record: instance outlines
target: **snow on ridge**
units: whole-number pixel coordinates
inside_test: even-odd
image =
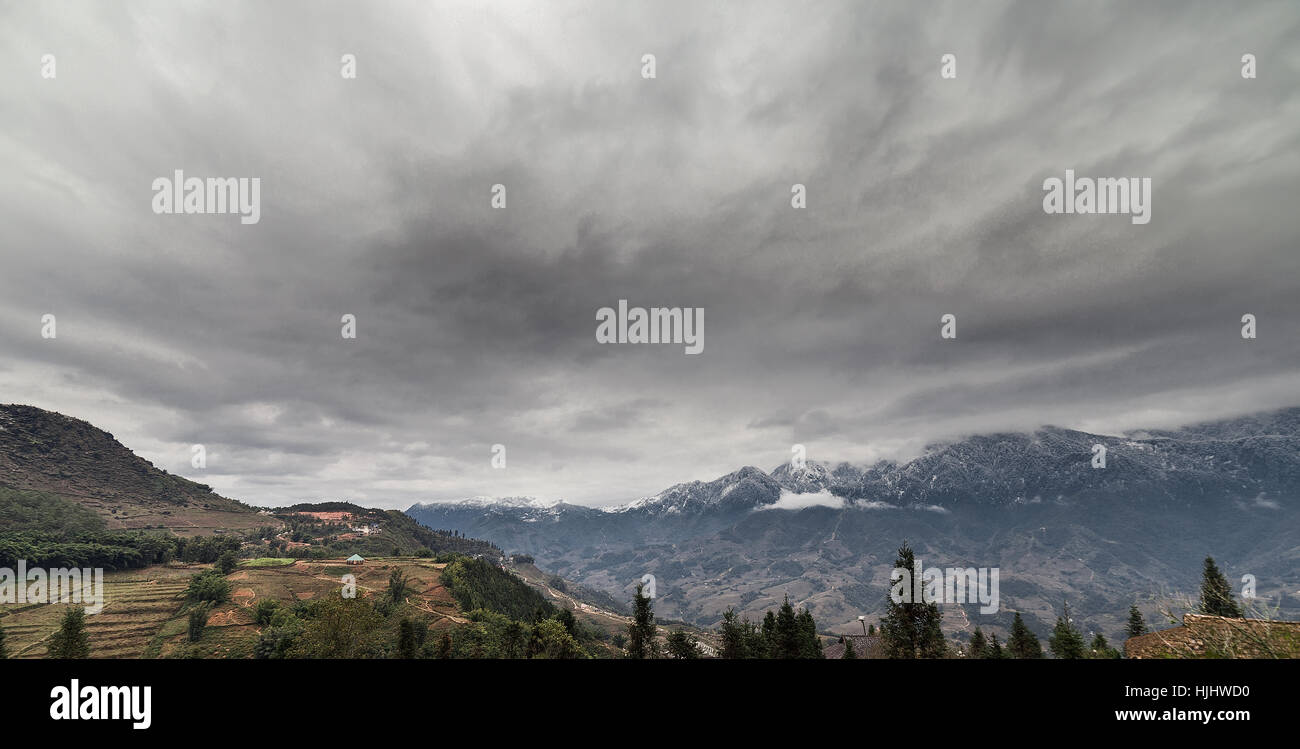
[[[659,495],[645,497],[622,504],[612,505],[594,508],[606,513],[619,513],[637,509],[659,502],[663,494]]]
[[[552,509],[563,503],[563,499],[549,501],[531,497],[500,497],[476,496],[464,499],[421,503],[426,506],[440,506],[499,507],[505,507],[527,509]]]

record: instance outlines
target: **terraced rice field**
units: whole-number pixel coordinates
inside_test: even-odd
[[[141,570],[107,573],[104,578],[104,609],[98,614],[87,617],[87,636],[92,645],[91,651],[94,658],[145,658],[152,640],[164,623],[178,614],[188,579],[196,570],[182,567],[154,567]],[[6,642],[12,658],[45,657],[48,638],[57,628],[68,605],[52,604],[0,605],[0,625],[5,628]]]
[[[400,566],[411,584],[410,604],[430,615],[431,628],[436,631],[465,621],[450,593],[441,585],[441,564],[417,558],[372,559],[359,566],[343,566],[339,560],[301,561],[282,567],[242,567],[226,577],[232,587],[232,600],[213,609],[205,635],[196,647],[203,657],[251,657],[253,640],[260,630],[253,620],[253,607],[259,599],[270,598],[289,604],[335,593],[342,588],[342,574],[355,575],[358,597],[374,597],[386,590],[390,571]],[[152,658],[173,656],[186,645],[187,617],[183,609],[183,596],[190,576],[209,565],[162,566],[105,574],[105,604],[101,613],[87,617],[87,632],[93,658]],[[4,627],[11,658],[40,658],[46,655],[48,638],[55,632],[68,605],[48,604],[22,605],[0,605],[0,626]]]

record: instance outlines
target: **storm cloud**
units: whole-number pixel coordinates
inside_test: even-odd
[[[1293,3],[569,3],[9,3],[0,8],[0,402],[30,403],[91,421],[161,467],[253,504],[344,498],[387,507],[470,496],[530,496],[592,505],[631,500],[685,480],[714,478],[745,464],[774,467],[802,443],[811,459],[863,463],[914,456],[928,443],[983,431],[1062,426],[1107,433],[1178,425],[1300,403],[1300,210],[1300,14]],[[1044,214],[1042,181],[1070,169],[1085,175],[1152,179],[1151,223],[1134,226],[1126,216]],[[155,215],[151,182],[178,169],[195,176],[260,178],[261,221],[247,226],[231,215]],[[704,308],[704,353],[686,357],[680,345],[597,344],[595,311],[623,300],[633,306]],[[190,467],[192,443],[207,446],[207,469]],[[1258,339],[1242,340],[1240,318],[1256,315]],[[940,338],[942,315],[957,316],[957,338]],[[44,314],[57,316],[57,339],[41,338]],[[940,77],[942,55],[955,55],[957,78]],[[792,185],[806,185],[807,208],[791,207]],[[1245,53],[1256,55],[1258,77],[1241,77]],[[355,340],[339,335],[345,314],[358,320]],[[356,55],[356,79],[339,74],[346,54]],[[495,184],[506,186],[506,208],[491,207]],[[656,77],[642,78],[644,54],[655,54]],[[506,468],[492,467],[493,445],[505,445]],[[43,55],[54,55],[57,76],[42,76]]]

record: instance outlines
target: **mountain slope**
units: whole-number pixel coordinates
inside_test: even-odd
[[[106,432],[83,421],[28,405],[0,405],[0,487],[53,494],[72,500],[103,517],[109,529],[165,528],[181,535],[209,534],[217,529],[232,530],[268,524],[252,508],[214,493],[210,487],[170,474],[141,459]]]

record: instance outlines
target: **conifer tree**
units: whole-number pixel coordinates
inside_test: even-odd
[[[678,659],[699,659],[703,655],[695,638],[684,630],[677,630],[669,633],[666,640],[667,649],[671,657]]]
[[[915,561],[914,553],[908,543],[904,542],[899,549],[894,569],[906,570],[906,575],[898,584],[904,586],[900,602],[895,602],[892,588],[887,598],[886,611],[880,622],[884,651],[889,658],[941,658],[946,654],[947,646],[940,628],[942,615],[935,603],[925,603],[925,582],[914,577]]]
[[[801,628],[793,608],[786,595],[784,600],[776,615],[774,650],[773,657],[780,659],[792,659],[799,658],[801,654]]]
[[[647,659],[656,657],[655,642],[656,627],[651,599],[643,594],[643,584],[638,583],[634,597],[633,606],[634,611],[633,622],[629,624],[628,633],[628,642],[626,650],[628,657],[634,659]]]
[[[563,624],[567,632],[572,636],[577,637],[579,633],[579,624],[572,610],[565,608],[561,608],[555,618]]]
[[[395,568],[390,572],[388,587],[384,595],[384,599],[387,603],[388,608],[393,608],[403,603],[410,589],[410,584],[409,580],[401,568]]]
[[[857,656],[852,637],[845,637],[844,639],[845,649],[842,658],[847,659],[857,659]]]
[[[1056,659],[1078,659],[1084,657],[1084,643],[1082,635],[1063,617],[1058,617],[1049,641],[1049,648]]]
[[[1224,575],[1218,568],[1213,558],[1207,556],[1204,563],[1200,602],[1202,613],[1209,615],[1237,618],[1242,616],[1241,611],[1233,597],[1231,589]]]
[[[1143,616],[1136,605],[1131,605],[1126,632],[1129,638],[1136,637],[1147,633],[1147,628]]]
[[[64,614],[59,629],[51,636],[48,651],[48,657],[64,659],[80,659],[89,657],[90,649],[87,635],[85,629],[85,617],[84,606],[73,606]]]
[[[799,658],[819,659],[823,657],[820,638],[817,633],[814,619],[808,609],[804,608],[800,610],[796,618],[799,629]]]
[[[770,650],[767,639],[759,625],[751,622],[746,618],[741,620],[741,627],[745,640],[745,657],[751,659],[762,659],[770,657]]]
[[[1003,648],[995,632],[991,637],[986,653],[986,657],[990,659],[1004,659],[1006,655]]]
[[[416,641],[415,626],[413,620],[408,617],[403,617],[399,623],[398,651],[401,658],[406,659],[411,659],[415,657],[416,651]]]
[[[1089,647],[1089,652],[1088,656],[1095,659],[1110,659],[1119,658],[1120,654],[1118,650],[1111,647],[1105,637],[1101,632],[1097,632],[1094,637]]]
[[[720,630],[721,646],[719,650],[719,657],[726,659],[742,659],[748,657],[747,639],[745,630],[734,609],[729,607],[723,615],[723,620]]]
[[[1024,623],[1020,613],[1016,611],[1007,645],[1007,651],[1010,658],[1017,659],[1037,659],[1043,657],[1043,652],[1039,640],[1028,628]]]
[[[761,627],[761,632],[764,642],[764,651],[762,655],[757,657],[767,658],[771,658],[775,657],[776,627],[776,616],[773,611],[768,610],[765,615]]]
[[[985,637],[980,628],[977,626],[970,641],[968,657],[973,658],[983,658],[987,657],[986,652],[987,643]]]

